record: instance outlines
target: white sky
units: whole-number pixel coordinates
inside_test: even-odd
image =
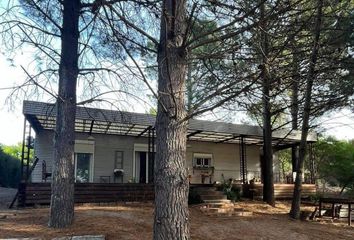
[[[22,141],[23,124],[24,118],[22,114],[22,99],[16,101],[14,105],[11,106],[5,102],[11,91],[5,88],[11,87],[24,80],[25,76],[20,66],[25,60],[23,55],[19,61],[15,62],[16,67],[11,67],[10,64],[3,55],[0,55],[0,143],[8,145]],[[325,135],[332,135],[339,139],[354,139],[354,114],[348,110],[343,110],[335,113],[328,114],[322,121],[321,127],[325,130]],[[144,112],[144,107],[135,107],[134,111]],[[42,101],[46,101],[46,99],[41,99]]]

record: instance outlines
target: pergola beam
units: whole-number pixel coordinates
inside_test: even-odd
[[[107,125],[106,130],[105,128],[105,133],[106,135],[108,131],[112,123],[113,122],[109,122]]]
[[[282,145],[276,145],[273,149],[276,151],[282,150],[290,148],[294,146],[299,146],[299,143],[295,142],[297,143],[290,143]]]
[[[235,135],[235,136],[221,140],[216,142],[216,143],[220,143],[227,142],[227,141],[235,139],[241,137],[239,135]]]
[[[195,135],[203,132],[202,130],[198,130],[196,131],[195,131],[191,133],[190,132],[187,136],[187,139]]]
[[[144,129],[141,133],[140,133],[135,137],[140,137],[150,129],[152,128],[152,126],[148,126],[148,127]]]
[[[125,135],[128,135],[131,130],[135,127],[135,124],[134,124],[126,131]]]
[[[94,124],[94,120],[92,120],[91,123],[89,133],[89,135],[92,135],[93,126]]]

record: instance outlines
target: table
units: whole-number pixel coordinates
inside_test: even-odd
[[[328,203],[332,204],[332,218],[336,217],[335,216],[335,204],[348,204],[348,225],[351,226],[351,216],[352,204],[354,204],[354,199],[346,198],[325,197],[319,199],[319,217],[321,217],[322,204],[324,203]]]

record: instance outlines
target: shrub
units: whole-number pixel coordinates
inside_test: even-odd
[[[220,190],[224,192],[226,194],[227,198],[228,199],[232,201],[236,201],[240,200],[241,196],[241,188],[234,185],[233,184],[233,179],[231,179],[225,180],[223,175],[222,174],[223,179],[223,183],[219,186],[218,185],[218,190]]]

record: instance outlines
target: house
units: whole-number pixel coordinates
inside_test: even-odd
[[[149,183],[153,182],[154,142],[156,137],[154,129],[155,119],[154,115],[81,107],[77,107],[75,127],[76,132],[75,149],[75,176],[76,182],[100,183]],[[188,124],[186,166],[188,171],[190,183],[195,184],[219,182],[231,178],[244,183],[251,179],[261,179],[260,160],[262,149],[262,129],[257,126],[244,125],[191,119]],[[55,104],[30,101],[23,101],[23,113],[25,117],[25,133],[32,135],[27,129],[35,130],[34,151],[40,162],[34,167],[31,177],[32,182],[49,182],[53,159],[53,137],[55,125]],[[274,149],[284,149],[299,143],[300,139],[300,132],[290,132],[278,131],[273,133],[273,143]],[[316,141],[316,134],[309,134],[308,142]],[[24,134],[24,139],[32,139]]]

